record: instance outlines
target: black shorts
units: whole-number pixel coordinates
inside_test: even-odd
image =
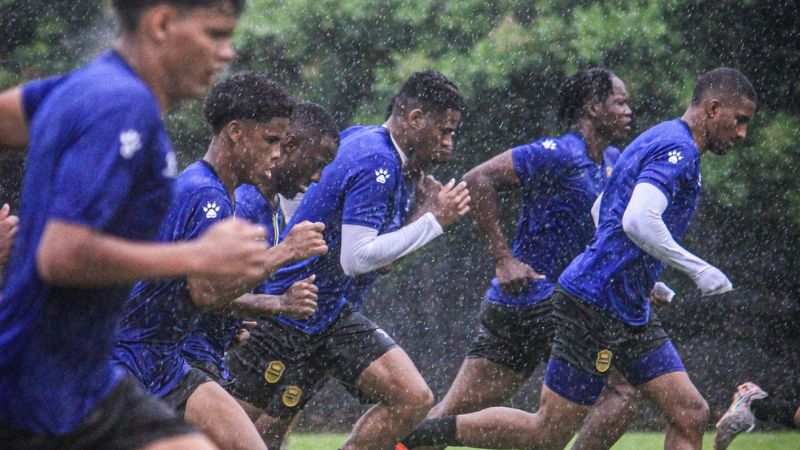
[[[38,436],[0,428],[0,448],[5,450],[18,449],[51,449],[55,450],[70,449],[93,449],[116,450],[139,449],[162,439],[196,433],[198,432],[180,418],[163,402],[149,395],[131,377],[125,376],[110,394],[93,409],[78,428],[69,434],[63,435]]]
[[[255,329],[250,331],[250,337],[246,344],[231,351],[226,356],[226,364],[235,381],[228,389],[234,396],[255,406],[272,416],[281,419],[289,419],[302,409],[329,377],[335,378],[360,400],[366,402],[354,388],[354,384],[362,372],[374,361],[397,345],[392,338],[375,324],[350,307],[345,307],[337,320],[321,333],[310,335],[273,319],[261,320]]]
[[[546,361],[549,355],[554,329],[552,318],[552,306],[551,297],[528,308],[514,308],[483,302],[480,319],[481,323],[479,334],[473,341],[466,357],[467,359],[484,358],[529,377],[540,363]]]
[[[214,381],[209,373],[205,370],[192,366],[189,371],[174,389],[165,395],[162,400],[175,410],[181,416],[185,415],[186,404],[189,398],[199,386],[205,383]]]

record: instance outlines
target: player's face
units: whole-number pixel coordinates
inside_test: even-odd
[[[258,122],[246,121],[242,123],[242,129],[236,144],[235,150],[243,173],[240,177],[241,182],[257,185],[263,185],[268,183],[272,175],[272,171],[281,156],[281,143],[285,136],[289,122],[289,118],[274,118],[268,122]]]
[[[435,113],[427,114],[422,127],[417,132],[414,148],[416,157],[423,161],[436,164],[448,162],[452,157],[454,146],[454,139],[456,131],[459,125],[461,116],[460,111],[449,109],[443,113]]]
[[[598,128],[603,136],[612,141],[617,141],[625,139],[629,135],[632,118],[632,111],[628,104],[628,94],[625,86],[621,79],[617,77],[612,77],[612,93],[603,102],[597,110],[597,116]]]
[[[217,76],[234,57],[235,53],[232,44],[232,36],[238,19],[230,2],[220,2],[217,6],[197,7],[176,13],[175,19],[168,23],[168,36],[166,42],[165,58],[163,62],[168,73],[170,85],[168,95],[175,101],[187,98],[201,97],[205,95],[209,87],[214,83]]]
[[[711,105],[707,112],[711,115],[709,122],[707,141],[709,150],[713,153],[720,155],[726,154],[733,146],[738,141],[745,139],[749,122],[751,121],[756,111],[756,104],[745,97],[741,97],[737,100],[726,102],[719,102],[715,105]]]
[[[307,138],[297,136],[296,139],[290,140],[283,147],[284,154],[274,170],[280,179],[277,188],[280,194],[288,198],[293,198],[298,192],[304,192],[310,183],[319,181],[323,168],[335,158],[338,148],[337,140],[330,136]]]

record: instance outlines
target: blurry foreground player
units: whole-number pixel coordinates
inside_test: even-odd
[[[302,191],[312,182],[318,182],[323,168],[332,161],[337,152],[339,135],[333,117],[322,107],[313,103],[300,103],[293,111],[287,131],[281,145],[281,156],[277,164],[270,170],[271,177],[258,186],[250,184],[239,186],[235,192],[235,217],[265,226],[267,233],[266,239],[269,246],[277,246],[285,222],[278,200],[278,194],[290,199]],[[224,354],[243,324],[242,320],[231,315],[224,309],[207,312],[182,345],[182,353],[189,364],[205,372],[213,379],[224,386],[231,379],[224,363]],[[313,314],[316,308],[316,295],[299,300],[290,295],[271,296],[264,294],[244,294],[253,297],[255,301],[275,303],[274,309],[289,317],[304,318]],[[253,314],[252,319],[258,320],[258,316]]]
[[[230,314],[263,315],[292,311],[291,305],[280,302],[264,302],[247,294],[281,265],[324,253],[327,249],[321,236],[322,224],[301,223],[282,243],[267,249],[269,257],[258,274],[217,278],[195,276],[177,277],[137,283],[131,292],[120,325],[114,359],[128,370],[154,395],[163,399],[181,413],[188,422],[197,426],[224,450],[238,448],[255,449],[264,447],[251,422],[233,398],[203,370],[191,367],[180,354],[181,344],[206,311],[223,308]],[[280,156],[280,149],[295,103],[284,87],[262,75],[242,72],[212,87],[203,107],[204,116],[214,132],[211,142],[203,159],[188,166],[175,181],[175,197],[159,229],[158,238],[161,242],[190,241],[215,224],[234,215],[233,193],[242,183],[263,184],[270,177],[271,169]],[[300,301],[314,289],[306,281],[296,290]]]
[[[112,2],[123,26],[116,46],[85,66],[63,76],[29,84],[2,94],[5,111],[23,112],[24,135],[14,137],[23,146],[29,135],[28,163],[22,190],[19,228],[7,274],[4,297],[0,305],[0,440],[4,449],[31,448],[185,448],[213,448],[164,405],[150,397],[110,362],[115,329],[127,291],[134,280],[191,274],[223,277],[259,273],[269,257],[265,248],[253,239],[264,236],[263,230],[236,220],[216,225],[195,241],[168,245],[151,243],[169,204],[176,163],[161,113],[182,99],[203,96],[218,70],[234,57],[231,38],[243,1],[142,1],[128,0]]]
[[[319,183],[310,186],[287,229],[304,220],[325,222],[324,236],[331,250],[328,254],[279,270],[267,284],[267,293],[281,294],[293,283],[314,274],[319,288],[317,312],[308,319],[298,320],[285,317],[264,320],[252,333],[247,345],[230,352],[227,362],[236,381],[232,389],[237,397],[265,412],[258,422],[272,424],[262,429],[262,433],[277,449],[293,419],[329,377],[336,378],[361,399],[376,404],[359,419],[343,448],[348,449],[389,449],[426,414],[432,403],[432,394],[408,355],[382,330],[357,311],[363,291],[377,275],[375,271],[425,245],[467,212],[469,197],[464,185],[452,182],[443,187],[429,177],[423,181],[416,212],[409,217],[410,189],[421,173],[435,163],[447,161],[453,150],[453,139],[464,105],[460,91],[443,74],[428,71],[413,74],[396,95],[392,115],[384,125],[351,127],[343,132],[339,151],[334,161],[324,169]]]
[[[658,320],[650,314],[649,295],[665,263],[689,276],[704,295],[720,294],[732,289],[731,283],[721,271],[680,246],[678,241],[683,235],[694,212],[700,193],[700,156],[707,151],[724,155],[735,142],[745,138],[747,127],[756,110],[756,94],[746,77],[734,69],[718,68],[699,77],[691,104],[681,118],[659,124],[638,136],[621,155],[600,199],[599,224],[593,241],[561,274],[554,298],[555,334],[538,411],[534,414],[510,408],[491,408],[475,413],[457,416],[454,438],[444,443],[496,448],[564,448],[602,392],[610,368],[615,366],[629,382],[643,391],[669,419],[664,443],[667,449],[700,448],[708,416],[708,405],[690,380],[680,358]]]
[[[716,432],[714,436],[713,445],[715,450],[725,450],[736,436],[743,432],[750,432],[755,426],[755,419],[765,422],[798,428],[800,428],[800,398],[790,398],[772,395],[768,396],[766,392],[754,383],[748,382],[739,386],[733,397],[733,401],[729,408],[716,424]]]

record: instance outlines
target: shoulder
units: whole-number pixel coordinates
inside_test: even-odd
[[[177,201],[193,203],[202,202],[204,198],[219,200],[229,203],[231,203],[224,186],[218,178],[202,162],[195,162],[187,167],[175,180],[175,197]]]

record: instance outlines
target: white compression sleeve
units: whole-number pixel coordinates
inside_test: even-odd
[[[591,209],[591,214],[594,222],[595,228],[597,228],[599,221],[600,206],[602,199],[603,193],[601,192],[599,196],[598,196]]]
[[[421,247],[443,233],[443,229],[432,213],[428,212],[420,218],[396,231],[378,236],[377,230],[368,227],[344,224],[342,228],[342,237],[340,263],[346,275],[353,276],[370,272],[386,265],[404,256]]]

